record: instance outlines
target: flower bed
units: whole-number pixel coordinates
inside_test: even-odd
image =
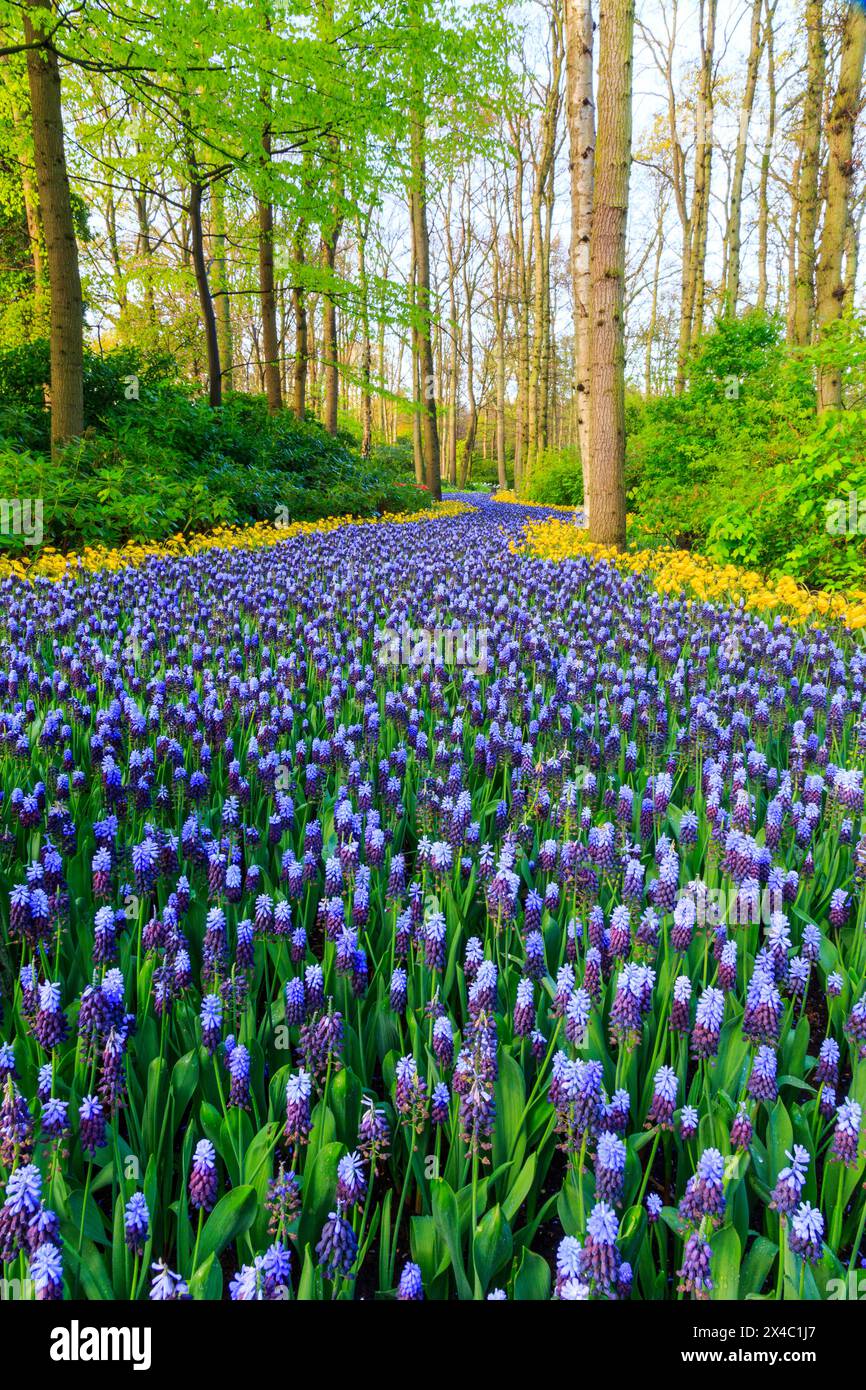
[[[210,545],[58,571],[55,583],[2,579],[0,921],[0,1256],[4,1274],[36,1298],[518,1300],[831,1297],[860,1262],[866,1216],[862,1122],[866,1075],[863,651],[848,637],[764,621],[754,612],[658,591],[657,579],[582,554],[555,563],[522,552],[523,510],[487,501],[434,521],[304,528],[274,544]],[[386,634],[412,629],[431,641],[395,647]]]

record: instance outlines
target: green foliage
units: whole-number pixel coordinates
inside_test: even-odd
[[[862,587],[866,578],[866,409],[829,412],[820,417],[791,465],[777,465],[778,502],[771,515],[761,510],[756,519],[759,543],[763,552],[771,554],[779,567],[804,582],[830,588]]]
[[[158,540],[177,532],[201,531],[220,524],[243,524],[282,517],[313,519],[336,514],[368,515],[419,509],[429,504],[426,492],[418,489],[397,460],[361,461],[341,437],[331,438],[313,421],[297,421],[289,412],[270,417],[264,398],[230,394],[217,412],[202,399],[168,380],[165,362],[144,363],[128,348],[99,357],[88,355],[86,373],[86,433],[52,460],[48,455],[47,420],[41,382],[45,359],[38,343],[0,355],[0,393],[6,402],[0,412],[0,496],[43,498],[45,541],[68,550],[89,543],[118,544],[130,539]],[[3,537],[10,549],[24,546],[21,537]],[[127,398],[130,376],[135,379],[137,395]]]
[[[635,514],[630,533],[639,544],[665,544],[703,550],[715,559],[745,565],[769,573],[788,573],[815,586],[838,587],[863,582],[864,535],[826,524],[837,515],[836,499],[847,499],[852,492],[866,499],[866,340],[862,323],[852,317],[817,347],[795,351],[783,345],[779,323],[752,312],[739,319],[723,318],[702,341],[693,359],[687,392],[631,405],[626,474],[630,510]],[[843,362],[850,409],[816,416],[813,372],[819,361]]]
[[[498,486],[499,476],[496,457],[493,453],[485,460],[481,454],[476,453],[473,458],[470,478],[465,482],[465,490],[488,492]],[[506,479],[510,488],[513,478],[513,468],[511,460],[506,460]]]
[[[40,338],[0,352],[0,436],[20,440],[25,447],[49,447],[49,416],[46,404],[50,379],[50,348],[47,338]],[[164,354],[146,355],[132,347],[120,347],[105,353],[87,352],[84,358],[84,416],[86,429],[99,426],[114,408],[145,397],[153,399],[153,390],[176,376],[176,368],[170,357]]]
[[[526,495],[533,501],[550,505],[567,506],[580,506],[583,501],[582,471],[578,451],[571,449],[555,450],[549,449],[541,460],[533,467]]]

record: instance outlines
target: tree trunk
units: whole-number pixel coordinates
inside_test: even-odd
[[[233,352],[231,314],[231,304],[228,289],[227,253],[224,190],[222,182],[217,180],[211,188],[211,202],[213,218],[212,241],[212,275],[219,351],[222,368],[223,386],[229,390],[233,389]]]
[[[448,334],[449,346],[447,381],[447,393],[443,392],[441,396],[448,402],[445,419],[443,448],[445,477],[449,483],[457,484],[457,457],[456,453],[459,398],[460,324],[458,314],[456,287],[457,281],[457,271],[451,222],[453,182],[449,181],[444,220],[444,243],[448,275],[449,328]]]
[[[846,284],[843,275],[843,260],[851,206],[851,195],[855,164],[853,157],[854,126],[862,106],[863,69],[866,56],[866,11],[852,5],[847,12],[844,26],[838,83],[828,121],[828,154],[826,176],[826,204],[817,272],[817,320],[821,335],[841,317],[847,306]],[[841,369],[834,361],[818,367],[818,408],[821,412],[842,406],[842,384]]]
[[[366,244],[369,228],[369,215],[365,225],[359,213],[356,219],[356,226],[358,241],[358,269],[362,327],[361,356],[361,455],[366,458],[370,454],[372,443],[372,413],[371,372],[372,352],[370,330],[369,295],[366,265]]]
[[[498,242],[498,228],[494,228],[493,257],[493,288],[492,307],[495,341],[495,379],[496,401],[495,414],[496,426],[495,430],[498,485],[504,490],[507,486],[505,440],[506,380],[505,347],[505,319],[506,309],[503,292],[503,273]]]
[[[775,70],[774,25],[777,0],[766,0],[765,32],[766,36],[768,103],[767,123],[760,168],[758,199],[758,272],[757,307],[762,312],[766,310],[768,289],[769,178],[773,144],[775,136],[777,95]]]
[[[552,356],[552,307],[551,252],[553,208],[554,201],[553,164],[548,175],[545,199],[542,247],[542,292],[541,357],[539,382],[537,460],[543,461],[547,447],[550,427]]]
[[[326,286],[323,292],[323,304],[321,346],[323,366],[324,388],[322,421],[326,431],[332,435],[336,435],[338,424],[339,379],[336,306],[333,282],[336,260],[336,250],[342,219],[335,217],[322,241],[321,252],[321,264],[326,273]]]
[[[850,211],[844,249],[845,259],[844,276],[846,303],[853,303],[858,274],[861,228],[864,209],[864,195],[862,191],[857,206]]]
[[[657,328],[659,289],[661,262],[664,246],[664,223],[665,203],[663,195],[660,193],[657,219],[656,240],[650,311],[645,352],[644,377],[645,395],[648,399],[652,392],[652,351]]]
[[[51,441],[53,449],[82,433],[84,425],[83,392],[83,340],[84,314],[78,255],[63,134],[60,73],[56,51],[48,44],[28,49],[27,60],[36,173],[50,292]],[[24,31],[27,44],[36,44],[51,21],[52,10],[49,0],[37,0],[32,9],[44,11],[44,23],[34,28],[33,15],[23,12]]]
[[[591,0],[565,0],[566,81],[571,205],[571,236],[570,255],[574,311],[576,411],[578,444],[583,476],[584,511],[589,514],[589,398],[590,384],[589,361],[590,319],[590,241],[593,195],[595,138],[595,112],[593,86],[593,25]]]
[[[546,210],[547,191],[555,155],[563,54],[561,27],[558,8],[554,3],[550,11],[550,59],[551,71],[540,121],[539,148],[534,163],[530,212],[533,279],[532,316],[532,334],[528,369],[526,479],[527,483],[544,447],[544,397],[543,384],[545,341],[545,299],[549,292],[547,259],[545,252],[545,229],[541,213]]]
[[[411,209],[416,257],[416,304],[418,372],[421,397],[421,443],[426,485],[432,496],[441,500],[440,456],[431,329],[430,258],[427,212],[425,142],[425,124],[419,96],[416,91],[410,116],[411,136]]]
[[[675,170],[679,171],[675,183],[683,232],[681,311],[677,356],[676,391],[681,394],[685,387],[689,357],[696,337],[703,325],[704,305],[705,267],[712,160],[714,54],[717,0],[700,0],[699,19],[701,61],[695,118],[696,132],[693,191],[690,211],[685,211],[685,177],[682,152],[676,132],[676,116],[673,89],[669,86],[669,106],[674,105],[671,118]]]
[[[29,158],[22,156],[27,140],[25,132],[26,117],[20,109],[10,86],[7,93],[18,156],[18,162],[27,231],[34,278],[34,327],[37,335],[42,336],[45,321],[49,311],[50,289],[45,261],[44,238],[40,217],[37,187],[33,177],[33,167]],[[5,58],[2,63],[7,64],[12,60]]]
[[[423,485],[425,477],[421,427],[421,399],[419,341],[417,318],[417,249],[415,237],[415,224],[410,191],[411,259],[409,286],[410,317],[412,434],[413,448],[413,459],[416,484]],[[395,385],[399,389],[400,375],[398,371]]]
[[[262,340],[264,380],[269,412],[274,414],[279,412],[283,406],[274,268],[274,229],[273,206],[269,199],[257,198],[259,287],[262,318]],[[262,136],[262,144],[267,162],[270,163],[271,147],[270,130],[266,128]]]
[[[320,419],[321,395],[319,379],[316,322],[318,295],[305,294],[306,312],[306,333],[307,395],[315,415]]]
[[[465,485],[471,476],[472,464],[478,424],[478,411],[474,379],[474,351],[472,321],[473,295],[473,286],[470,279],[469,266],[471,250],[470,237],[471,209],[466,216],[465,228],[463,274],[465,303],[467,404],[467,417],[461,471],[461,485]],[[469,191],[467,178],[467,202]]]
[[[387,388],[386,373],[385,340],[385,326],[384,319],[380,318],[377,325],[377,342],[378,408],[378,426],[382,442],[386,444],[388,439],[387,426],[387,411],[386,392]]]
[[[704,328],[706,260],[711,186],[714,121],[714,54],[718,0],[706,0],[706,31],[703,24],[704,4],[701,0],[701,38],[702,60],[701,79],[697,109],[697,141],[695,159],[695,196],[692,220],[694,239],[694,254],[692,260],[692,284],[691,323],[689,337],[690,348],[698,340]]]
[[[293,371],[293,413],[298,420],[303,420],[306,410],[306,392],[308,353],[309,355],[306,293],[302,284],[296,283],[292,288],[292,301],[295,324],[295,347]],[[305,265],[304,223],[299,220],[294,239],[294,260],[297,267]]]
[[[516,122],[512,128],[515,174],[512,226],[515,334],[517,341],[517,391],[515,411],[514,472],[514,488],[519,493],[523,490],[526,454],[529,353],[528,281],[523,220],[523,196],[525,171],[521,140],[521,126]]]
[[[753,0],[750,35],[750,44],[745,83],[731,183],[730,205],[726,234],[727,272],[725,294],[725,309],[730,314],[735,315],[740,292],[742,194],[745,174],[749,129],[753,110],[763,43],[762,11],[764,0]]]
[[[632,77],[635,0],[602,0],[599,29],[599,88],[595,167],[595,192],[591,238],[591,360],[592,390],[590,396],[590,535],[594,542],[622,547],[625,543],[625,493],[624,489],[625,411],[624,277],[632,126]]]
[[[814,323],[815,301],[816,232],[819,213],[818,189],[821,147],[821,119],[825,79],[826,55],[823,25],[823,0],[808,0],[806,12],[808,53],[807,76],[800,144],[799,181],[794,193],[798,222],[796,249],[797,254],[794,291],[793,342],[804,345],[810,342]]]
[[[217,329],[212,297],[209,284],[204,249],[202,214],[202,186],[197,177],[197,166],[191,150],[188,151],[188,161],[191,174],[189,209],[192,260],[205,335],[208,369],[209,400],[212,407],[219,407],[222,403],[222,380]]]

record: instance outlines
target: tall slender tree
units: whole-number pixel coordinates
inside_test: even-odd
[[[588,516],[590,504],[589,492],[590,294],[590,240],[592,219],[595,143],[595,111],[593,81],[593,50],[594,28],[591,0],[565,0],[566,83],[571,205],[571,234],[570,255],[574,317],[577,431],[583,477],[584,509]]]
[[[817,271],[817,321],[823,335],[844,313],[847,299],[843,262],[851,209],[852,184],[854,173],[853,147],[855,123],[863,105],[863,77],[866,58],[866,11],[855,4],[849,8],[844,24],[838,81],[829,116],[827,131],[828,153],[825,175],[826,204]],[[821,412],[842,406],[842,377],[838,359],[819,365],[818,376],[818,408]]]
[[[594,541],[622,548],[625,543],[625,389],[624,280],[632,133],[632,85],[635,0],[602,0],[599,24],[599,75],[595,164],[595,187],[590,249],[591,287],[590,366],[592,385],[590,396],[590,535]]]
[[[821,161],[821,120],[826,68],[826,49],[824,31],[823,0],[808,0],[806,11],[807,39],[807,81],[804,98],[799,147],[798,180],[793,203],[793,212],[797,222],[794,298],[792,309],[793,340],[802,346],[810,341],[814,322],[815,304],[816,233],[819,214],[819,177]]]
[[[84,312],[77,243],[66,159],[58,57],[51,36],[57,22],[50,0],[33,0],[23,15],[33,135],[33,143],[41,221],[45,242],[50,300],[51,439],[54,448],[82,433],[84,426],[83,366]]]

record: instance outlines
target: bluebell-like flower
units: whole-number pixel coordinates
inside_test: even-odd
[[[676,1107],[679,1083],[676,1073],[672,1067],[663,1064],[656,1072],[653,1082],[653,1095],[647,1118],[647,1126],[657,1125],[663,1129],[673,1129],[673,1118]]]
[[[681,1218],[687,1222],[698,1226],[706,1216],[718,1221],[724,1213],[725,1207],[724,1182],[724,1158],[718,1149],[709,1148],[700,1153],[696,1172],[688,1181],[679,1209]]]
[[[795,1144],[792,1152],[786,1153],[790,1166],[785,1166],[780,1170],[770,1203],[771,1208],[778,1211],[780,1215],[787,1215],[798,1205],[805,1182],[810,1158],[808,1150],[801,1145]]]
[[[817,1263],[823,1256],[824,1219],[821,1212],[807,1201],[801,1203],[794,1212],[791,1221],[789,1240],[790,1249],[810,1263]]]
[[[707,1298],[714,1286],[711,1274],[712,1251],[710,1245],[698,1231],[694,1230],[689,1235],[685,1243],[682,1267],[677,1271],[680,1279],[679,1289],[683,1292],[691,1292],[698,1300]]]
[[[145,1197],[141,1192],[134,1192],[127,1202],[124,1213],[124,1238],[128,1249],[134,1254],[143,1255],[149,1234],[150,1215]]]
[[[189,1204],[195,1209],[210,1211],[216,1203],[217,1192],[216,1152],[212,1142],[206,1138],[198,1141],[194,1150],[191,1164],[189,1182]]]
[[[857,1163],[859,1155],[859,1143],[862,1124],[862,1109],[859,1103],[849,1098],[838,1107],[836,1113],[836,1122],[830,1156],[848,1166],[853,1166]]]
[[[29,1275],[33,1283],[37,1301],[54,1301],[61,1300],[63,1296],[63,1261],[62,1252],[57,1244],[46,1242],[39,1245],[30,1258]]]
[[[396,1297],[398,1301],[423,1301],[424,1295],[420,1266],[412,1262],[407,1262],[404,1266],[398,1282]]]
[[[367,1190],[367,1179],[361,1154],[356,1151],[342,1156],[337,1165],[337,1201],[349,1208],[363,1201]]]
[[[153,1273],[149,1296],[152,1301],[179,1301],[188,1300],[190,1296],[187,1284],[180,1274],[172,1271],[164,1260],[154,1262],[151,1266]]]
[[[748,1093],[756,1099],[770,1102],[775,1100],[778,1096],[777,1073],[777,1058],[774,1048],[764,1045],[759,1047],[753,1062],[748,1084]]]
[[[602,1201],[594,1206],[588,1218],[586,1237],[579,1261],[580,1272],[586,1283],[590,1281],[603,1292],[610,1292],[615,1284],[621,1258],[617,1247],[618,1223],[613,1207]]]
[[[330,1213],[324,1225],[316,1251],[318,1261],[325,1276],[332,1279],[341,1274],[351,1278],[357,1251],[357,1238],[351,1225],[344,1217],[338,1203],[336,1210]]]

